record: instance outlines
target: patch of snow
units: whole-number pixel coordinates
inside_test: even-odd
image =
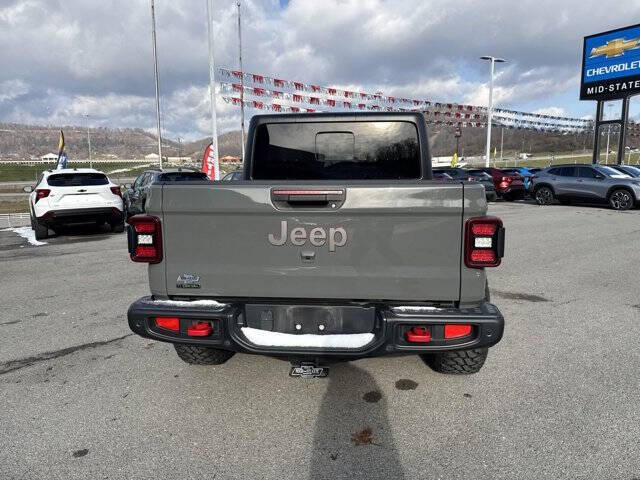
[[[420,313],[438,311],[442,309],[430,306],[398,306],[396,307],[392,307],[391,310],[396,313]]]
[[[256,345],[274,347],[295,347],[318,348],[346,348],[353,349],[360,348],[371,342],[374,338],[374,333],[346,334],[330,334],[324,335],[302,334],[289,334],[269,331],[247,327],[242,327],[241,330],[248,340]]]
[[[148,300],[144,302],[156,305],[172,306],[183,307],[200,307],[204,306],[208,307],[212,307],[217,310],[221,310],[228,306],[228,304],[222,303],[212,300],[203,299],[201,300],[188,301],[174,300]]]
[[[35,232],[29,227],[19,227],[15,228],[7,228],[2,231],[11,231],[15,233],[21,237],[26,239],[29,244],[36,246],[46,245],[47,242],[38,241],[35,237]]]

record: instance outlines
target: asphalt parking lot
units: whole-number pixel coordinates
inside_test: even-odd
[[[489,272],[492,301],[501,308],[507,323],[503,341],[491,350],[485,367],[478,375],[459,377],[436,374],[417,357],[366,359],[334,367],[328,379],[289,379],[286,361],[238,354],[225,365],[216,367],[190,366],[179,361],[172,346],[133,336],[126,323],[126,309],[133,300],[147,293],[146,266],[128,261],[124,236],[96,230],[75,230],[35,248],[12,232],[0,231],[0,479],[72,478],[361,479],[597,478],[640,479],[640,382],[638,266],[640,262],[640,209],[623,213],[597,207],[537,206],[525,203],[503,203],[490,206],[490,212],[503,218],[507,231],[507,251],[502,266]]]

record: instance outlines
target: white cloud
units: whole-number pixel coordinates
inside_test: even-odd
[[[244,0],[243,7],[244,66],[247,71],[325,85],[346,86],[355,90],[382,91],[391,95],[487,105],[487,64],[477,58],[486,54],[501,55],[509,62],[496,67],[495,104],[507,108],[549,108],[551,104],[573,116],[585,113],[577,101],[582,36],[619,26],[619,11],[598,0],[521,0],[494,0],[490,2],[435,0],[294,0],[282,11],[277,0]],[[113,0],[106,2],[27,0],[5,0],[0,7],[0,39],[4,67],[0,72],[0,121],[35,122],[49,124],[84,124],[83,113],[89,111],[95,124],[117,127],[128,125],[152,130],[155,123],[151,55],[149,0]],[[188,2],[157,2],[158,51],[163,120],[166,135],[193,138],[209,134],[207,39],[204,1]],[[237,68],[236,2],[215,1],[215,45],[217,66]],[[218,99],[219,131],[239,128],[239,109]],[[625,15],[630,18],[640,17],[640,3],[625,4]],[[576,100],[559,106],[557,98],[568,98],[574,91]]]
[[[566,112],[564,108],[555,106],[551,106],[549,107],[545,107],[534,110],[533,113],[545,115],[558,116],[565,116]]]

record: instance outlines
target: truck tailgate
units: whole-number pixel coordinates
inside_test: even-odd
[[[164,185],[147,208],[148,212],[162,218],[164,262],[167,294],[227,298],[232,297],[373,300],[455,301],[459,299],[461,259],[463,196],[463,185],[424,181],[420,182],[398,182],[390,186],[369,182],[347,186],[343,184],[299,185],[250,182],[191,185]],[[314,204],[291,206],[273,201],[274,189],[339,190],[343,192],[343,204]]]

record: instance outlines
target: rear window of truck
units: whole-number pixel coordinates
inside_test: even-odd
[[[253,155],[252,178],[256,180],[326,180],[375,179],[417,179],[421,177],[421,160],[417,129],[414,123],[393,121],[389,122],[349,122],[281,123],[258,125]]]
[[[187,171],[181,172],[172,172],[164,173],[159,176],[159,181],[185,181],[204,180],[208,178],[204,172]]]
[[[66,173],[64,174],[53,174],[48,177],[47,180],[48,185],[58,187],[64,187],[107,185],[109,182],[106,176],[100,173]]]

